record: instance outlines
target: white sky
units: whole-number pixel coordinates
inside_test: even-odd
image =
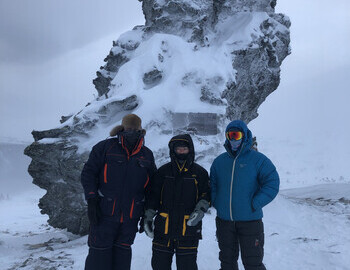
[[[346,147],[347,137],[350,132],[349,118],[350,114],[350,108],[347,104],[350,97],[349,89],[347,81],[350,75],[350,52],[348,48],[350,43],[350,19],[349,14],[350,2],[346,0],[336,0],[331,2],[323,0],[296,0],[292,1],[280,0],[277,3],[277,11],[287,14],[292,21],[291,36],[292,55],[288,56],[282,66],[281,83],[278,89],[268,97],[259,110],[260,116],[251,123],[259,132],[264,131],[258,135],[274,137],[290,137],[297,136],[303,138],[307,137],[311,144],[334,144],[337,153],[345,150],[350,151],[350,147]],[[322,149],[322,145],[315,146]]]
[[[102,3],[89,0],[62,0],[58,1],[36,0],[0,0],[0,138],[9,137],[29,141],[33,140],[30,133],[33,129],[38,130],[53,128],[59,123],[60,116],[80,110],[96,93],[92,82],[96,72],[111,48],[112,40],[117,38],[120,34],[144,22],[141,5],[137,0],[109,0]],[[346,107],[350,96],[347,85],[348,78],[350,74],[350,53],[348,49],[350,42],[350,20],[348,14],[350,4],[348,0],[336,0],[331,2],[323,0],[278,0],[277,11],[287,14],[291,19],[292,55],[288,56],[282,66],[281,85],[266,101],[259,109],[260,116],[251,123],[258,136],[287,136],[296,134],[312,136],[330,131],[338,138],[349,132],[349,125],[346,121],[350,111]]]
[[[39,0],[0,0],[0,140],[8,140],[8,136],[19,140],[32,141],[31,131],[54,128],[59,122],[60,117],[78,111],[91,100],[96,93],[92,80],[96,77],[96,73],[112,46],[112,41],[117,39],[121,33],[131,29],[136,25],[145,24],[141,8],[141,3],[136,0],[131,1],[115,0],[94,1],[90,0],[61,0],[57,1]]]

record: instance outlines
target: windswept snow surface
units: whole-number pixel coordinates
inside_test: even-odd
[[[265,240],[265,257],[264,261],[268,270],[350,270],[350,260],[349,255],[350,241],[350,183],[333,183],[308,186],[309,187],[283,189],[271,204],[264,208]],[[1,164],[7,164],[1,167],[1,179],[2,189],[0,193],[0,261],[1,269],[7,270],[22,269],[83,269],[86,256],[88,251],[87,243],[87,237],[81,237],[68,233],[64,230],[54,229],[47,224],[47,215],[41,215],[37,205],[44,191],[33,185],[28,185],[31,180],[30,176],[24,173],[29,163],[29,159],[21,159],[24,145],[3,144],[0,147]],[[199,270],[212,270],[219,269],[218,250],[215,234],[215,210],[211,208],[211,213],[205,216],[203,226],[203,239],[200,243],[198,257]],[[144,234],[137,234],[133,250],[132,270],[137,270],[141,269],[150,270],[151,250],[151,240]],[[13,186],[13,179],[22,177],[24,188],[16,190]],[[282,181],[288,177],[292,178],[297,176],[292,169],[290,174],[280,173]],[[289,142],[283,142],[283,147],[291,149],[295,146]],[[317,179],[313,179],[313,184],[322,183]],[[15,186],[20,187],[20,183],[16,181]],[[240,261],[240,270],[244,268]],[[173,269],[176,269],[174,261]]]
[[[275,201],[265,208],[265,263],[268,270],[292,270],[296,269],[315,270],[348,270],[350,265],[349,250],[350,237],[349,204],[346,215],[338,213],[324,211],[322,207],[304,203],[291,201],[279,195]],[[51,228],[46,222],[46,216],[41,215],[36,205],[42,191],[29,192],[0,201],[0,214],[1,218],[0,229],[0,263],[3,269],[47,269],[54,267],[53,269],[82,269],[88,250],[86,243],[88,237],[78,237],[64,231]],[[211,208],[211,214],[207,214],[204,219],[203,232],[203,239],[200,243],[198,259],[199,270],[210,270],[219,269],[218,250],[215,234],[215,211]],[[151,240],[144,235],[138,234],[133,249],[132,269],[151,269],[150,263],[151,255]],[[337,189],[336,184],[332,184],[333,188]],[[338,208],[346,207],[341,204]],[[241,262],[240,269],[244,269]],[[338,191],[343,191],[342,186]],[[312,196],[318,196],[316,192]]]

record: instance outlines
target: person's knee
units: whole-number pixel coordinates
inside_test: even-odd
[[[85,268],[85,270],[90,270],[107,269],[111,269],[112,265],[112,259],[113,255],[112,248],[96,248],[90,247],[89,249],[89,253],[86,259]]]
[[[151,264],[153,270],[170,270],[171,268],[173,253],[168,251],[161,251],[153,249]]]
[[[262,257],[256,256],[252,257],[254,256],[246,257],[242,256],[242,261],[244,265],[251,266],[260,266],[262,263]]]
[[[177,268],[179,270],[191,269],[195,270],[198,269],[197,264],[197,253],[191,252],[187,253],[177,254],[176,258],[176,262]]]
[[[122,270],[130,270],[131,266],[132,252],[131,246],[129,245],[115,244],[113,247],[113,270],[115,269]]]

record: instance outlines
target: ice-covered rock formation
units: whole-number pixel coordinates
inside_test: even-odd
[[[287,16],[273,12],[277,0],[142,0],[142,6],[146,21],[144,26],[137,26],[132,30],[121,35],[118,40],[113,42],[113,46],[93,82],[98,92],[98,97],[75,115],[62,117],[60,126],[50,130],[33,132],[35,142],[25,150],[25,154],[33,158],[28,170],[33,178],[33,183],[47,190],[46,194],[40,201],[41,212],[49,215],[49,222],[53,227],[65,228],[74,233],[85,234],[88,228],[85,206],[80,183],[80,173],[84,162],[92,146],[99,141],[106,138],[110,129],[119,122],[124,115],[132,112],[142,116],[143,126],[147,130],[146,143],[154,152],[158,164],[163,164],[167,155],[166,143],[174,133],[187,132],[193,134],[198,161],[206,167],[217,153],[222,151],[220,145],[223,140],[221,132],[229,120],[240,119],[248,122],[257,117],[258,108],[268,95],[278,88],[280,77],[280,67],[285,57],[290,53],[289,46],[290,39],[289,32],[290,22]]]

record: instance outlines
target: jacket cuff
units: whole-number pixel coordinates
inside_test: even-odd
[[[93,191],[91,191],[85,194],[85,198],[86,200],[97,197],[97,192]]]

